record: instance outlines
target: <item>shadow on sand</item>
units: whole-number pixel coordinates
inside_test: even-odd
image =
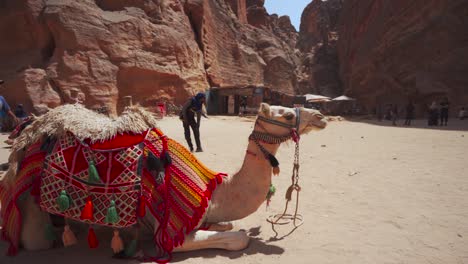
[[[455,119],[449,119],[448,126],[428,126],[427,123],[428,123],[426,119],[420,119],[412,120],[411,126],[404,126],[405,121],[406,120],[402,119],[397,120],[397,126],[393,126],[391,121],[385,120],[379,121],[375,119],[370,119],[354,117],[345,117],[347,121],[359,123],[366,123],[372,125],[391,127],[406,129],[410,128],[434,130],[434,129],[438,130],[453,131],[468,131],[468,119],[463,120]]]
[[[265,255],[279,255],[284,253],[284,249],[275,245],[271,245],[268,241],[263,241],[260,237],[256,237],[260,235],[260,227],[250,228],[247,232],[250,238],[249,246],[245,249],[240,251],[229,251],[218,249],[210,249],[197,251],[178,253],[174,253],[171,263],[178,263],[191,258],[197,257],[206,258],[210,258],[223,257],[231,259],[236,259],[246,255],[262,254]]]

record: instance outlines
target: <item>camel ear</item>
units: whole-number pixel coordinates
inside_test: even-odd
[[[261,114],[266,117],[271,117],[271,112],[270,107],[269,105],[265,103],[261,103],[259,110],[259,114]]]

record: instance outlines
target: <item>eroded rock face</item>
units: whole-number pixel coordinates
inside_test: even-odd
[[[167,100],[180,104],[197,91],[204,90],[211,86],[231,86],[258,85],[293,93],[296,85],[295,71],[297,58],[291,45],[287,43],[288,20],[279,18],[270,29],[255,28],[247,23],[247,2],[242,0],[190,0],[186,1],[172,0],[47,0],[43,1],[27,0],[5,0],[0,3],[0,35],[9,37],[0,40],[0,79],[7,81],[1,93],[13,104],[23,102],[28,110],[41,109],[72,101],[71,90],[78,90],[88,108],[107,106],[113,114],[122,108],[122,97],[132,94],[134,103],[153,105],[159,100]],[[25,91],[20,96],[17,91]],[[38,90],[41,96],[35,95]]]
[[[199,45],[204,55],[207,77],[211,85],[221,87],[253,85],[270,87],[274,90],[281,90],[288,93],[293,93],[295,89],[296,78],[294,71],[296,66],[293,48],[279,38],[268,28],[256,28],[242,22],[230,10],[223,1],[205,0],[187,0],[185,6],[186,12],[194,27]]]
[[[337,49],[338,34],[337,31],[340,25],[339,20],[341,13],[346,12],[342,9],[344,0],[330,0],[326,1],[318,0],[313,0],[305,9],[302,15],[298,42],[296,47],[302,52],[301,61],[298,72],[299,74],[299,91],[303,94],[308,93],[321,94],[332,97],[338,96],[343,93],[343,88],[339,76],[339,67]]]
[[[426,1],[360,0],[347,0],[344,5],[344,10],[341,23],[343,26],[339,32],[340,38],[339,45],[340,75],[343,81],[346,93],[359,99],[371,110],[378,105],[396,103],[402,108],[410,98],[415,101],[419,115],[423,114],[431,101],[447,96],[451,103],[452,115],[460,106],[468,104],[468,74],[468,46],[467,42],[468,2],[463,0],[445,1],[430,0]]]

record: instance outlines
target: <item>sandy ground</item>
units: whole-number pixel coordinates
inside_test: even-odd
[[[282,172],[280,176],[272,179],[278,190],[268,211],[263,206],[253,215],[235,222],[235,229],[245,229],[252,238],[248,249],[238,252],[228,252],[220,250],[205,250],[196,252],[175,254],[172,263],[354,263],[358,264],[395,263],[468,263],[468,121],[453,121],[448,128],[428,129],[424,126],[425,121],[419,120],[414,128],[390,127],[388,123],[356,122],[347,121],[330,123],[326,129],[303,137],[301,143],[301,160],[300,183],[302,187],[299,209],[305,219],[304,224],[289,235],[285,237],[294,227],[290,226],[278,227],[280,239],[275,239],[270,226],[265,220],[268,216],[283,210],[285,192],[290,183],[290,173],[292,169],[293,145],[282,146],[278,154]],[[203,121],[201,132],[205,152],[196,155],[206,164],[217,171],[233,173],[240,167],[253,123],[247,119],[232,117],[215,117]],[[118,261],[111,258],[111,253],[106,244],[110,238],[100,238],[102,244],[100,250],[89,250],[85,243],[73,248],[39,252],[23,252],[15,258],[0,256],[0,264],[59,263],[75,264],[90,263],[137,263],[133,261]],[[181,123],[174,118],[166,118],[159,125],[170,136],[184,143]],[[8,150],[0,149],[0,161],[6,161]],[[6,243],[0,243],[0,252],[6,251]]]

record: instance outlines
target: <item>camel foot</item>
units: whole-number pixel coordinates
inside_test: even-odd
[[[181,246],[175,249],[174,252],[181,252],[212,248],[229,250],[230,251],[236,251],[245,249],[249,243],[249,238],[246,233],[242,231],[230,232],[225,232],[209,231],[199,230],[192,233],[186,238],[185,243]]]

